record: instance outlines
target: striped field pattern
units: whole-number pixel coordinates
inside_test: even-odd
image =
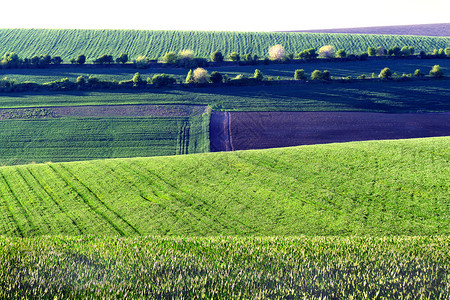
[[[427,52],[436,49],[450,47],[450,37],[430,37],[383,35],[310,33],[254,32],[224,32],[202,31],[159,31],[137,30],[86,30],[64,29],[0,29],[0,44],[3,52],[9,51],[18,53],[20,57],[29,57],[46,54],[53,56],[60,56],[66,61],[80,54],[85,54],[88,60],[92,60],[103,54],[108,54],[117,57],[122,53],[127,53],[131,59],[143,54],[154,59],[162,57],[168,51],[180,51],[184,49],[192,49],[199,57],[209,57],[212,52],[219,50],[226,55],[234,51],[242,55],[249,53],[264,57],[268,55],[268,47],[278,44],[284,45],[287,52],[296,54],[307,48],[319,48],[325,45],[332,45],[337,49],[344,49],[349,53],[358,54],[367,50],[369,46],[389,48],[395,46],[413,46],[417,52],[423,50]]]
[[[0,167],[0,235],[30,237],[44,235],[112,235],[127,236],[150,235],[187,236],[246,235],[343,235],[356,234],[380,236],[387,235],[428,235],[449,233],[449,181],[450,137],[420,139],[345,143],[262,150],[198,154],[163,157],[122,159]]]

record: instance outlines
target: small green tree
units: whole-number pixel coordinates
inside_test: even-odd
[[[85,78],[82,76],[78,76],[76,80],[76,84],[80,85],[84,85],[86,82]]]
[[[369,56],[376,56],[377,54],[377,49],[373,47],[368,47],[368,51],[367,52]]]
[[[149,62],[149,58],[146,56],[139,56],[134,60],[134,64],[136,68],[142,69],[148,67]]]
[[[339,49],[336,53],[336,57],[341,58],[345,58],[347,55],[346,51],[343,49]]]
[[[177,62],[178,58],[178,57],[177,53],[173,52],[174,51],[169,51],[163,56],[162,61],[165,63],[169,63],[173,64]]]
[[[132,81],[134,85],[134,86],[138,86],[143,84],[144,83],[141,76],[139,72],[136,72],[133,77],[132,80]]]
[[[382,79],[389,79],[392,75],[392,73],[390,69],[386,67],[387,68],[382,69],[378,77]]]
[[[263,77],[263,73],[258,69],[255,69],[254,75],[253,77],[258,81],[262,81],[264,76]]]
[[[96,59],[94,61],[95,64],[109,64],[114,62],[112,55],[104,54],[102,55]]]
[[[116,58],[116,62],[119,63],[125,64],[128,60],[128,55],[126,53],[122,53],[119,57]]]
[[[431,69],[429,73],[431,77],[436,78],[442,78],[444,77],[444,73],[440,66],[438,65],[434,65],[432,69]]]
[[[152,84],[156,87],[161,87],[170,85],[176,83],[176,79],[169,75],[165,74],[157,74],[153,76],[151,80]]]
[[[400,52],[401,52],[401,48],[397,46],[395,46],[391,48],[388,51],[388,55],[391,56],[399,56]]]
[[[420,69],[416,69],[413,75],[413,76],[421,78],[425,76],[424,75],[421,71]]]
[[[63,61],[61,57],[60,56],[56,56],[52,58],[51,61],[52,63],[56,65],[60,65]]]
[[[18,55],[14,52],[8,52],[4,54],[1,61],[1,65],[6,67],[9,68],[17,67],[21,62],[21,60]]]
[[[444,49],[444,52],[447,57],[450,57],[450,47],[448,47]]]
[[[194,82],[194,78],[192,69],[189,70],[191,71],[189,71],[185,80],[185,83],[190,84],[188,83],[192,83]]]
[[[312,48],[311,48],[304,50],[300,52],[297,56],[298,58],[307,60],[311,60],[317,58],[318,54],[316,53],[316,49]]]
[[[86,56],[83,54],[81,54],[77,56],[76,62],[77,64],[82,65],[86,62]]]
[[[218,51],[213,52],[210,57],[212,62],[223,62],[224,58],[223,53],[222,55],[221,51],[217,50]]]
[[[295,69],[294,78],[296,80],[306,80],[306,78],[305,71],[302,69],[297,69],[296,71]]]
[[[322,80],[323,78],[323,73],[319,70],[314,70],[311,74],[311,79],[314,80]]]
[[[211,73],[210,77],[210,81],[215,84],[222,83],[223,79],[223,77],[219,72],[215,71]]]
[[[238,61],[240,60],[240,56],[237,52],[233,52],[229,54],[228,57],[230,61]]]

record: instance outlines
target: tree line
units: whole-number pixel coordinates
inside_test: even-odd
[[[131,63],[137,68],[145,68],[149,67],[151,63],[156,63],[159,61],[164,64],[168,64],[172,66],[188,68],[207,67],[211,63],[222,63],[226,61],[243,65],[250,65],[276,63],[287,63],[297,60],[314,60],[318,58],[348,60],[364,60],[370,57],[407,57],[416,56],[422,58],[450,58],[450,47],[443,49],[436,49],[428,53],[421,51],[417,54],[413,46],[405,46],[401,48],[397,45],[385,50],[382,46],[376,47],[369,47],[366,53],[354,54],[349,54],[343,49],[336,50],[332,45],[328,45],[324,46],[319,49],[311,48],[303,50],[296,54],[291,53],[287,53],[282,45],[275,45],[269,48],[267,57],[258,57],[257,55],[249,54],[242,55],[236,52],[232,52],[225,56],[219,49],[210,54],[209,60],[201,57],[196,57],[193,50],[187,49],[178,52],[170,51],[165,54],[159,59],[152,59],[144,55],[137,56],[133,61],[130,61],[128,54],[124,53],[114,59],[112,55],[104,54],[91,61],[94,64],[102,65]],[[14,52],[6,52],[0,60],[0,66],[4,68],[33,67],[42,68],[63,63],[63,59],[59,56],[41,55],[36,55],[30,58],[20,58],[18,54]],[[79,54],[68,61],[75,65],[84,65],[87,61],[85,54]]]
[[[280,78],[266,77],[259,69],[255,69],[253,76],[245,76],[241,74],[231,78],[226,74],[214,71],[211,74],[203,68],[197,68],[189,71],[184,81],[177,82],[176,78],[168,74],[157,74],[144,79],[139,72],[135,73],[131,79],[120,81],[104,81],[93,75],[86,77],[81,75],[77,77],[75,81],[65,78],[41,84],[27,81],[25,82],[19,82],[5,78],[0,79],[0,92],[12,92],[39,91],[43,90],[54,91],[92,90],[135,89],[139,90],[165,87],[176,84],[179,86],[188,87],[215,85],[244,86],[262,84],[271,84],[275,81],[280,81]],[[294,73],[293,80],[306,82],[311,81],[343,81],[347,82],[355,79],[351,77],[333,77],[328,70],[321,71],[316,69],[308,76],[303,69],[297,69]],[[412,80],[413,78],[422,79],[426,76],[420,69],[416,69],[413,74],[405,74],[400,75],[393,73],[387,67],[381,70],[379,74],[373,73],[371,78],[363,74],[357,77],[358,80],[374,79],[385,80]],[[439,65],[435,65],[429,72],[429,78],[434,78],[439,79],[444,78],[444,73]]]

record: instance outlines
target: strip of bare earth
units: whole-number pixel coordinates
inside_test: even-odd
[[[256,149],[272,148],[314,144],[371,140],[416,138],[440,136],[450,136],[450,112],[438,113],[404,113],[400,114],[353,112],[229,112],[225,113],[215,112],[211,116],[210,136],[211,140],[211,151],[222,151]],[[222,130],[228,126],[229,130]]]
[[[163,117],[186,116],[198,115],[204,113],[206,109],[206,106],[196,105],[91,105],[89,106],[73,106],[51,107],[22,108],[0,109],[0,120],[11,119],[34,119],[47,118],[70,117],[125,117],[144,116]]]

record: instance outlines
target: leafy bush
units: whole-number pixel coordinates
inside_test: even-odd
[[[119,63],[125,64],[128,60],[128,54],[124,53],[123,53],[118,57],[116,58],[116,62]]]
[[[388,55],[391,56],[399,56],[399,55],[401,51],[400,47],[396,46],[393,47],[388,50]]]
[[[343,49],[339,49],[336,53],[336,57],[341,58],[345,58],[347,55],[346,51]]]
[[[185,68],[191,68],[206,67],[208,66],[208,62],[206,59],[202,58],[197,58],[189,59],[187,58],[177,59],[177,66]]]
[[[169,51],[162,57],[162,61],[165,63],[168,63],[173,64],[177,63],[179,57],[178,56],[174,51]]]
[[[228,59],[231,61],[238,61],[240,60],[240,56],[237,52],[233,52],[228,55]]]
[[[389,79],[392,75],[392,73],[390,69],[386,67],[387,68],[382,69],[378,77],[382,79]]]
[[[62,78],[64,79],[56,80],[51,82],[47,82],[42,85],[45,87],[51,90],[72,90],[75,88],[76,84],[72,82],[67,78]]]
[[[75,61],[77,64],[82,65],[86,62],[86,56],[83,54],[79,54],[81,55],[78,55]]]
[[[94,61],[95,64],[109,64],[114,62],[112,55],[104,54],[102,55],[96,59]]]
[[[61,57],[59,56],[54,56],[51,60],[52,63],[56,65],[60,65],[63,61]]]
[[[13,68],[18,66],[21,62],[21,60],[18,55],[14,52],[6,52],[2,58],[0,64],[5,68]]]
[[[311,79],[314,80],[329,80],[331,79],[329,71],[326,70],[322,72],[319,70],[314,70],[311,75]]]
[[[297,69],[296,71],[295,69],[294,78],[296,80],[306,80],[307,78],[305,74],[305,71],[302,69]]]
[[[186,79],[185,78],[185,83],[190,84],[188,83],[192,83],[194,82],[194,78],[192,68],[188,73]]]
[[[210,57],[211,59],[211,61],[216,62],[223,62],[224,58],[223,53],[222,55],[221,51],[217,50],[218,51],[213,52]]]
[[[215,71],[211,73],[210,77],[210,81],[215,84],[222,83],[223,79],[223,77],[220,72]]]
[[[399,55],[404,56],[409,56],[413,55],[415,51],[414,47],[409,46],[406,46],[402,47],[399,53]]]
[[[84,85],[86,82],[85,78],[82,76],[78,76],[76,80],[76,84],[79,85]]]
[[[442,78],[444,77],[444,73],[440,66],[438,65],[434,65],[432,69],[431,69],[429,73],[431,77],[438,78]]]
[[[165,74],[157,74],[152,77],[151,82],[155,87],[162,87],[170,85],[176,83],[176,79],[169,75]]]
[[[141,76],[139,72],[135,73],[132,79],[132,81],[134,85],[135,86],[139,86],[144,84],[144,81],[143,81]]]
[[[311,60],[317,58],[318,54],[316,53],[316,49],[312,48],[311,48],[304,50],[300,52],[297,56],[298,58],[307,60]]]
[[[368,47],[368,48],[367,52],[369,56],[376,56],[377,54],[377,49],[373,47]]]
[[[146,56],[138,56],[134,61],[134,63],[135,67],[140,69],[147,68],[149,64],[150,59]]]
[[[416,69],[413,75],[413,76],[422,78],[423,76],[424,78],[424,75],[421,71],[420,69]]]
[[[264,77],[262,72],[258,69],[255,69],[254,76],[252,77],[256,79],[254,80],[261,81],[262,81]]]

